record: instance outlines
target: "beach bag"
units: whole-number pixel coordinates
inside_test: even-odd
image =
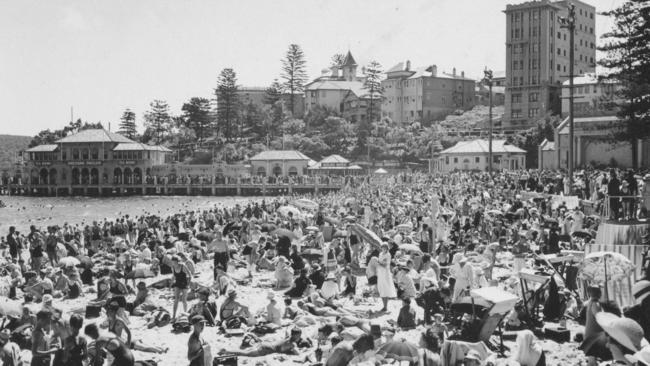
[[[102,307],[103,306],[99,305],[90,304],[86,306],[85,317],[85,318],[90,319],[99,317],[101,313]]]
[[[237,366],[238,364],[238,357],[236,356],[218,356],[213,359],[213,361],[212,366]]]
[[[250,255],[252,252],[252,248],[250,246],[246,245],[245,244],[243,251],[242,250],[242,255]]]
[[[373,277],[368,278],[368,285],[377,285],[377,276],[371,276]]]
[[[238,317],[234,317],[225,321],[224,324],[223,324],[226,329],[237,329],[241,327],[242,323],[242,318]]]

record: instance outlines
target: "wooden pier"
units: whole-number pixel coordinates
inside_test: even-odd
[[[326,193],[340,190],[346,186],[343,182],[336,181],[325,183],[245,183],[223,184],[212,183],[140,184],[99,184],[95,185],[87,184],[74,185],[18,184],[7,184],[0,186],[0,188],[5,195],[41,196],[80,196],[103,197],[139,195],[162,196],[191,196],[268,196],[292,194]]]

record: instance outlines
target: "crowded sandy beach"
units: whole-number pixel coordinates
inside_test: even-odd
[[[355,365],[402,364],[426,366],[491,365],[603,365],[607,364],[650,365],[649,281],[645,278],[644,260],[612,251],[591,251],[603,223],[643,224],[645,210],[637,201],[604,200],[605,195],[632,184],[634,194],[644,191],[644,179],[625,171],[582,172],[575,185],[581,196],[564,196],[565,178],[554,173],[454,173],[444,176],[403,174],[325,195],[245,199],[230,203],[205,205],[201,198],[162,210],[126,208],[110,218],[79,222],[57,222],[57,217],[4,227],[0,287],[0,359],[4,365],[278,365],[286,362],[309,365]],[[22,210],[26,208],[9,206],[2,210]]]

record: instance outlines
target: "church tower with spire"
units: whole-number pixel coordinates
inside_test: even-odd
[[[341,66],[344,81],[356,81],[356,76],[357,64],[350,51],[349,50]]]

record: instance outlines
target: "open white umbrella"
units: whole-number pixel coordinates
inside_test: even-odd
[[[316,210],[319,208],[319,204],[311,200],[303,198],[295,200],[294,200],[290,202],[290,204],[296,207],[301,209],[312,210]]]
[[[375,174],[385,174],[389,173],[385,170],[386,169],[381,168],[377,169],[374,173]]]
[[[635,269],[635,264],[621,253],[603,251],[591,253],[585,256],[583,263],[580,270],[580,277],[586,280],[599,284],[603,284],[605,289],[605,298],[608,299],[607,284],[610,281],[617,281],[629,277]]]

